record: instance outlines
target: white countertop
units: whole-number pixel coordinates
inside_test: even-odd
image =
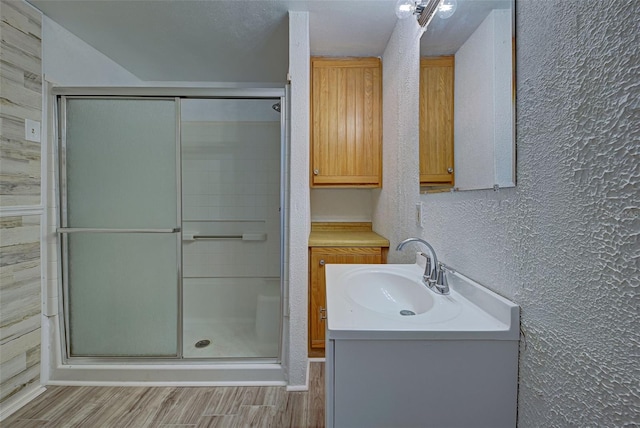
[[[403,316],[395,312],[383,313],[369,309],[359,304],[349,295],[347,278],[358,271],[369,271],[376,268],[383,272],[395,272],[414,277],[420,282],[424,268],[418,264],[357,265],[351,264],[327,264],[326,269],[327,325],[327,340],[351,339],[356,340],[418,340],[422,339],[451,340],[519,340],[519,309],[517,305],[458,273],[451,271],[447,272],[451,293],[445,296],[433,293],[434,303],[432,308],[424,313],[411,316]]]

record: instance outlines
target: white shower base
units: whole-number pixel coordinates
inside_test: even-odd
[[[276,361],[279,357],[281,313],[280,296],[280,278],[244,278],[227,277],[223,278],[183,278],[183,358],[188,359],[222,359],[241,360],[247,358],[261,358]],[[207,347],[196,348],[196,342],[208,339],[211,343]]]
[[[228,358],[232,359],[245,358],[254,358],[277,359],[279,354],[278,349],[279,342],[277,337],[259,337],[255,319],[241,319],[230,321],[190,320],[185,320],[184,324],[183,347],[183,358]],[[195,344],[202,340],[209,340],[211,345],[201,348],[196,348]]]

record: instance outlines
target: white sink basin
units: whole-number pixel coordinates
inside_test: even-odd
[[[425,313],[434,307],[434,293],[414,277],[400,272],[392,272],[374,268],[357,270],[345,275],[346,291],[348,297],[354,302],[370,310],[385,314],[407,316]]]
[[[337,267],[342,273],[336,277],[340,285],[336,287],[342,302],[352,306],[349,315],[360,313],[363,319],[367,319],[371,315],[397,321],[403,324],[428,324],[441,323],[454,318],[460,314],[462,307],[459,301],[448,296],[439,295],[426,287],[422,282],[422,274],[425,269],[417,265],[335,265],[328,267],[327,290],[334,277],[333,273]]]

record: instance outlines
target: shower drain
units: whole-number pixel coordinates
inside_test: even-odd
[[[210,345],[211,341],[207,339],[203,339],[205,340],[199,340],[199,341],[195,343],[195,347],[198,348],[202,348],[206,347]]]
[[[414,312],[410,310],[401,310],[399,315],[406,316],[416,315],[415,312]]]

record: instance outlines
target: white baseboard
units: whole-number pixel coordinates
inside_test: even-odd
[[[288,392],[301,392],[308,391],[309,389],[309,380],[310,362],[308,358],[307,363],[307,365],[305,379],[305,384],[303,385],[287,385],[286,390]]]
[[[24,390],[0,404],[0,421],[4,420],[24,406],[41,394],[46,391],[46,388],[40,385],[35,385],[32,387]]]
[[[324,358],[308,358],[307,362],[307,366],[306,375],[305,385],[287,385],[286,391],[291,392],[303,392],[309,390],[309,378],[310,364],[313,362],[324,362],[327,360]]]
[[[122,386],[233,386],[285,385],[284,373],[281,364],[273,363],[239,364],[229,364],[213,363],[200,365],[158,364],[119,365],[115,364],[65,364],[51,369],[47,385]]]
[[[309,390],[309,389],[308,385],[287,385],[286,390],[288,392],[305,392]]]

